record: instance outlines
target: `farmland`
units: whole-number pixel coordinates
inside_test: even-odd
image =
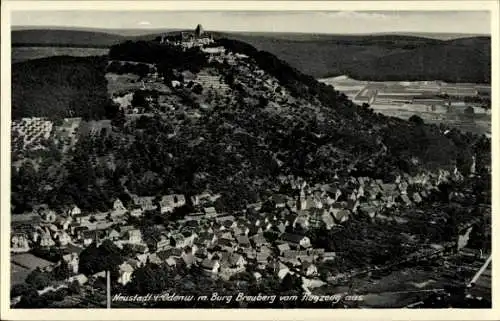
[[[487,85],[462,83],[458,84],[447,83],[438,81],[417,81],[413,82],[403,81],[392,81],[385,82],[363,81],[352,79],[346,76],[320,79],[323,83],[331,85],[337,90],[343,93],[358,104],[368,103],[372,109],[385,115],[406,119],[414,115],[421,117],[425,122],[438,124],[443,123],[450,126],[456,127],[462,130],[476,133],[489,135],[491,130],[491,107],[489,103],[491,87]]]

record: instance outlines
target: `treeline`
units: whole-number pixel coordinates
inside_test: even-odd
[[[18,119],[24,117],[47,117],[51,119],[59,119],[67,117],[81,117],[85,119],[100,119],[113,117],[117,109],[109,98],[107,92],[107,82],[105,76],[106,57],[80,57],[58,56],[16,63],[12,65],[12,119]]]

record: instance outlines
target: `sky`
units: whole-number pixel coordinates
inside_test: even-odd
[[[403,32],[434,33],[490,34],[490,13],[486,11],[302,11],[298,12],[286,11],[107,11],[91,11],[75,10],[71,11],[12,11],[11,24],[15,26],[37,26],[98,28],[111,29],[193,29],[199,22],[207,31],[291,32],[314,33],[329,33],[334,34]]]

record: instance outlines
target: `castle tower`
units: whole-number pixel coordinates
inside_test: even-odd
[[[198,24],[195,30],[195,35],[198,39],[199,38],[203,35],[204,31],[202,26],[200,25],[202,24]]]

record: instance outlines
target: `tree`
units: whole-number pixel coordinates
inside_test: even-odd
[[[423,119],[417,115],[412,115],[409,119],[409,121],[417,125],[423,125],[424,123]]]
[[[50,273],[44,272],[39,269],[41,268],[36,268],[35,270],[30,273],[27,277],[25,281],[27,284],[32,285],[35,289],[40,290],[44,289],[45,288],[50,285],[50,283],[52,280]]]
[[[73,281],[73,282],[69,284],[68,288],[69,294],[80,294],[81,292],[81,290],[79,282],[76,280]]]
[[[120,249],[109,240],[105,240],[98,248],[94,243],[92,244],[80,253],[79,268],[80,272],[86,275],[91,275],[103,271],[109,270],[113,279],[117,278],[118,270],[118,266],[123,262],[124,258]]]
[[[464,115],[470,118],[473,118],[475,113],[474,108],[470,106],[469,106],[467,107],[466,107],[464,111]]]
[[[193,93],[198,94],[198,95],[203,93],[203,87],[199,84],[198,83],[194,85],[192,89]]]
[[[47,301],[42,297],[38,294],[37,290],[36,290],[32,288],[28,292],[23,295],[22,296],[20,302],[15,306],[16,308],[29,309],[34,309],[47,308]]]

